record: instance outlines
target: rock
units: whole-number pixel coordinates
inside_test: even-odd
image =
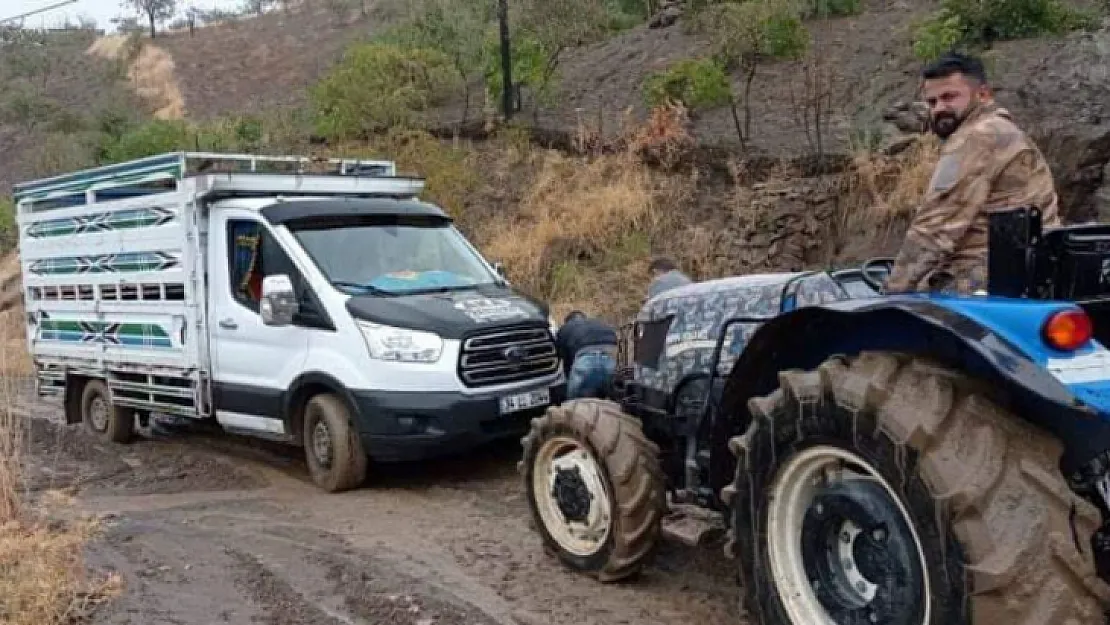
[[[649,22],[648,26],[653,29],[666,28],[675,24],[682,15],[684,11],[683,3],[679,1],[672,1],[664,4],[660,11],[655,14]]]
[[[918,134],[925,132],[928,128],[928,120],[929,116],[927,104],[921,102],[898,102],[883,112],[882,120],[892,124],[902,132]]]
[[[896,137],[888,140],[880,147],[879,151],[888,156],[895,156],[914,146],[919,140],[916,135],[909,135]]]
[[[1041,128],[1033,136],[1052,167],[1054,173],[1061,206],[1066,212],[1063,216],[1066,222],[1081,222],[1097,219],[1101,221],[1110,219],[1110,207],[1107,203],[1107,197],[1110,193],[1110,178],[1106,172],[1110,164],[1110,123],[1097,125],[1068,124],[1053,128]]]

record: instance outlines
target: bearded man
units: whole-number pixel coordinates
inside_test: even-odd
[[[1053,176],[1045,159],[1031,139],[1015,125],[1009,112],[995,103],[981,60],[952,52],[927,66],[922,72],[924,97],[929,109],[929,126],[944,144],[923,201],[914,216],[885,285],[884,292],[945,291],[965,294],[986,291],[989,213],[1025,207],[1039,208],[1044,228],[1060,226]]]

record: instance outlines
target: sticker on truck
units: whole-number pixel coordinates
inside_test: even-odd
[[[528,312],[510,300],[497,298],[476,298],[456,302],[453,306],[478,323],[498,322],[516,318],[528,318]]]

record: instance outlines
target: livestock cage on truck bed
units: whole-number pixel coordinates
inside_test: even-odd
[[[204,418],[210,414],[208,322],[206,304],[207,203],[221,199],[247,197],[413,197],[424,187],[422,179],[399,177],[392,161],[177,152],[165,154],[14,185],[28,350],[36,368],[36,386],[39,394],[61,394],[71,376],[103,377],[117,405],[142,410]]]

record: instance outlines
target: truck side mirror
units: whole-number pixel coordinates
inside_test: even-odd
[[[298,304],[291,279],[286,275],[281,274],[264,277],[262,287],[262,296],[260,304],[260,312],[264,325],[283,326],[291,324],[294,316],[298,310]]]
[[[504,264],[499,261],[493,264],[494,269],[497,274],[503,278],[507,278],[506,274],[506,270]]]

